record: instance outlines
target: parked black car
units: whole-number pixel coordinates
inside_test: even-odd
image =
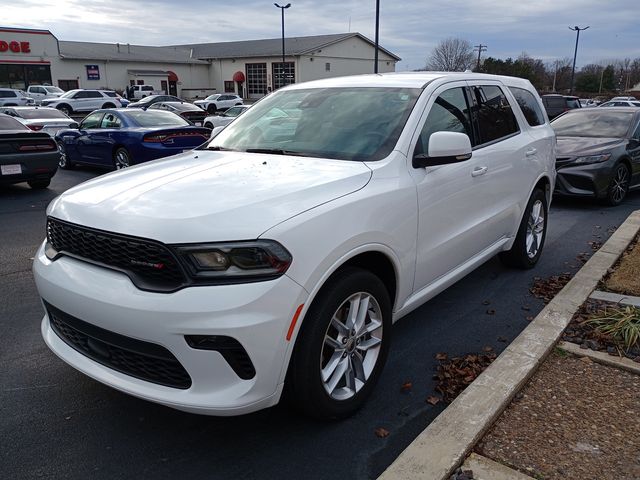
[[[33,131],[13,118],[5,114],[0,114],[0,185],[5,185],[26,182],[32,189],[42,189],[49,186],[51,179],[57,170],[60,154],[57,145],[48,133]]]
[[[573,96],[565,96],[557,94],[548,94],[541,97],[546,111],[549,118],[552,119],[563,113],[572,109],[581,108],[580,100],[579,97]]]
[[[613,107],[605,109],[593,108],[568,111],[550,123],[557,135],[557,155],[556,166],[557,174],[555,194],[564,195],[593,197],[605,200],[609,205],[617,205],[621,203],[629,190],[640,187],[640,109],[632,107]]]
[[[128,103],[127,108],[140,108],[144,109],[149,108],[152,104],[160,102],[182,102],[183,100],[177,97],[170,95],[150,95],[136,102]]]
[[[183,102],[165,101],[167,102],[156,102],[148,108],[151,110],[163,110],[172,112],[182,117],[197,126],[202,126],[207,113],[199,107],[191,103]]]

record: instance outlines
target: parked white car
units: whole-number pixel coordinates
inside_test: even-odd
[[[77,128],[79,124],[59,110],[51,107],[29,106],[20,106],[16,107],[0,107],[0,112],[11,116],[34,131],[41,131],[53,136],[60,130],[64,129]]]
[[[636,100],[630,101],[632,100],[610,100],[599,105],[599,107],[605,107],[603,108],[612,107],[640,107],[640,101]]]
[[[157,90],[154,86],[150,85],[133,85],[133,98],[138,100],[146,97],[152,95],[162,95],[166,93],[162,90]]]
[[[46,85],[30,85],[27,89],[27,94],[35,100],[36,104],[40,104],[42,100],[46,99],[55,98],[59,97],[64,94],[64,90],[54,86]]]
[[[555,137],[534,87],[525,79],[469,73],[402,73],[334,78],[288,86],[261,100],[208,143],[193,151],[91,180],[62,193],[47,208],[47,238],[35,255],[34,276],[46,313],[41,324],[44,341],[62,360],[97,380],[129,394],[181,410],[218,415],[240,415],[276,404],[285,388],[293,403],[313,416],[335,418],[347,416],[360,407],[372,391],[386,360],[394,323],[498,253],[508,265],[531,269],[541,256],[547,230],[548,208],[555,181]]]
[[[56,108],[69,115],[75,112],[90,112],[97,109],[114,108],[119,108],[123,106],[117,93],[112,91],[104,90],[95,90],[75,89],[67,92],[55,99],[46,99],[42,101],[42,105]]]
[[[203,126],[213,129],[213,128],[222,126],[226,126],[247,110],[252,105],[240,105],[229,108],[221,115],[212,115],[205,118]]]
[[[239,105],[243,104],[243,99],[237,95],[233,94],[215,94],[207,97],[203,100],[197,100],[193,102],[201,108],[211,114],[213,114],[219,111],[223,111],[233,106]]]
[[[18,89],[4,88],[0,88],[0,106],[14,106],[31,105],[35,105],[35,100],[27,95],[24,91]]]

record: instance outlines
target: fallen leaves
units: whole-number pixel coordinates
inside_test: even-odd
[[[431,404],[430,399],[436,399],[449,403],[455,399],[467,386],[477,378],[477,376],[489,366],[497,356],[492,347],[487,346],[482,349],[486,353],[476,354],[469,354],[459,357],[454,357],[449,360],[441,360],[436,354],[436,359],[441,361],[437,369],[437,374],[433,377],[437,382],[435,390],[442,395],[442,398],[436,397],[429,397],[426,402]]]
[[[380,427],[378,428],[376,428],[374,432],[375,434],[378,438],[385,438],[389,436],[390,434],[390,432],[384,428]]]
[[[442,398],[437,396],[429,396],[426,400],[426,402],[432,405],[435,405],[442,401]]]
[[[447,353],[440,352],[435,355],[435,359],[439,361],[447,360],[448,356]]]
[[[412,389],[413,385],[412,382],[408,381],[407,381],[403,383],[401,387],[401,392],[404,393],[409,393]]]
[[[545,304],[549,303],[571,279],[573,275],[567,272],[556,276],[552,276],[546,279],[543,279],[535,276],[533,285],[530,289],[530,292],[536,297],[543,300]]]

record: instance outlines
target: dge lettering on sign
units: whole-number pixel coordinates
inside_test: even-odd
[[[8,42],[0,39],[0,53],[10,51],[14,53],[31,53],[30,46],[30,42],[24,41],[20,42],[16,41],[12,41]]]

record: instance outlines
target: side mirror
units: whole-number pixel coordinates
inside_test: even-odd
[[[73,122],[69,124],[69,129],[79,129],[79,124],[77,122]]]
[[[412,162],[413,168],[421,168],[461,162],[468,160],[472,157],[472,151],[470,139],[466,134],[456,132],[440,131],[430,135],[429,142],[428,155],[420,154],[414,156]]]

